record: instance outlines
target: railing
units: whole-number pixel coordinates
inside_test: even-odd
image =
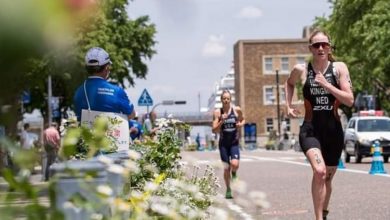
[[[176,112],[170,113],[166,112],[168,113],[157,113],[157,118],[162,118],[162,117],[166,118],[172,115],[172,117],[181,121],[185,122],[189,124],[211,124],[212,120],[212,113],[210,112]]]

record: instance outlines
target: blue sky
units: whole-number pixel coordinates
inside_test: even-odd
[[[151,60],[147,62],[149,70],[146,80],[135,79],[136,86],[127,89],[128,96],[135,105],[138,112],[146,112],[146,107],[137,106],[138,99],[145,87],[152,97],[155,104],[165,100],[187,100],[187,105],[161,106],[155,109],[159,112],[197,112],[199,103],[198,94],[200,94],[200,107],[206,107],[208,99],[212,93],[214,84],[229,70],[233,60],[233,46],[238,40],[247,39],[292,38],[301,38],[303,26],[312,24],[316,16],[328,16],[331,12],[331,5],[326,0],[203,0],[135,0],[128,5],[128,13],[131,19],[143,15],[148,15],[151,22],[156,25],[157,33],[156,38],[157,44],[155,48],[158,52]]]

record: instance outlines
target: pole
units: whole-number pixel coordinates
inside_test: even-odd
[[[48,124],[50,125],[52,122],[52,108],[51,104],[52,94],[52,79],[50,74],[48,77],[48,101],[47,99],[48,105]]]
[[[201,108],[200,99],[200,91],[198,94],[198,108],[199,114],[201,112]]]
[[[280,102],[279,85],[279,73],[278,75],[279,70],[276,70],[276,88],[277,92],[276,90],[277,100],[277,117],[278,125],[277,123],[278,127],[278,137],[280,137],[281,132],[280,115]]]

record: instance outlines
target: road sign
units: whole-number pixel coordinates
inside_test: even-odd
[[[31,101],[31,96],[30,92],[26,91],[23,91],[21,98],[22,96],[22,103],[25,104],[29,104]]]
[[[141,95],[138,100],[138,106],[153,106],[153,101],[151,97],[146,89],[144,89]]]

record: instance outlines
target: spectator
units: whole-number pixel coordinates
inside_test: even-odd
[[[201,149],[200,138],[200,134],[198,133],[196,137],[197,150],[200,150]]]
[[[155,123],[157,116],[155,112],[153,111],[149,113],[144,115],[143,122],[143,126],[144,134],[151,136],[149,137],[154,137],[158,129],[159,128],[155,127]]]
[[[108,53],[103,49],[98,47],[94,47],[89,50],[85,56],[86,68],[87,71],[90,76],[84,82],[77,90],[74,97],[75,112],[78,120],[80,122],[82,109],[89,109],[97,111],[117,113],[126,114],[130,120],[135,116],[134,107],[124,90],[121,88],[106,81],[109,77],[112,62],[111,61]]]
[[[138,115],[136,112],[134,119],[130,120],[129,119],[130,136],[131,140],[133,141],[137,139],[137,140],[141,140],[142,138],[143,133],[144,133],[143,129],[142,124],[138,122]]]
[[[34,141],[31,137],[30,132],[29,134],[30,125],[29,123],[25,123],[23,127],[23,129],[21,133],[21,140],[20,138],[22,148],[25,149],[31,149],[33,147]]]
[[[56,122],[53,122],[44,132],[44,147],[46,155],[46,164],[44,174],[44,180],[48,182],[49,176],[49,170],[50,166],[54,163],[57,158],[59,147],[60,149],[60,137],[58,129],[58,126]]]

